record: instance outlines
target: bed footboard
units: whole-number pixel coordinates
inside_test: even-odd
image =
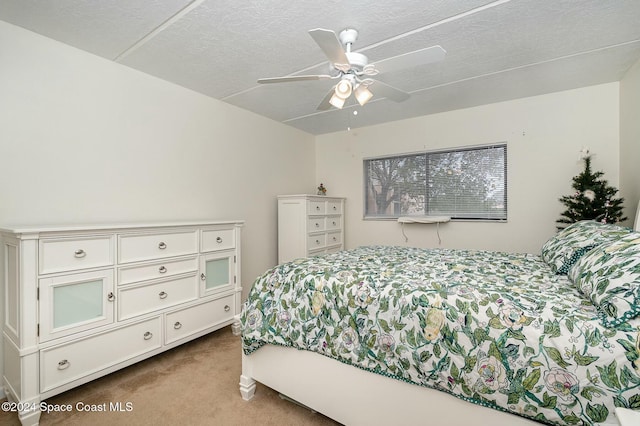
[[[476,423],[482,418],[482,423],[497,426],[531,426],[540,424],[531,420],[464,401],[443,392],[406,383],[359,369],[311,352],[277,346],[267,345],[248,355],[242,355],[242,374],[240,380],[240,389],[243,399],[250,400],[254,395],[257,381],[271,388],[293,400],[341,423],[355,426],[362,425],[414,424],[422,419],[438,419],[451,426],[465,426]]]

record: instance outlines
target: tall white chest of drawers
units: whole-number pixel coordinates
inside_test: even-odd
[[[334,252],[344,249],[344,210],[345,198],[336,197],[305,195],[280,195],[278,199],[278,263],[289,261],[296,258],[305,257]]]
[[[39,422],[41,401],[49,397],[174,347],[234,322],[234,316],[240,312],[241,292],[240,269],[240,248],[242,221],[162,223],[153,224],[14,228],[0,230],[4,255],[3,284],[5,311],[3,320],[4,366],[3,386],[9,400],[15,402],[22,425],[33,425]]]

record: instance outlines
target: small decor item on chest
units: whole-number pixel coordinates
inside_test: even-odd
[[[317,195],[326,195],[327,190],[325,186],[324,186],[322,182],[317,188]]]

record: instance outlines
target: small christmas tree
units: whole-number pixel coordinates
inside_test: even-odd
[[[604,173],[600,171],[592,172],[591,167],[591,156],[588,149],[582,149],[581,158],[585,164],[585,168],[583,172],[573,178],[573,187],[576,191],[573,195],[563,196],[559,199],[568,208],[556,222],[565,226],[556,226],[559,230],[564,228],[569,224],[582,220],[595,220],[604,223],[616,223],[628,219],[622,216],[623,198],[614,198],[619,190],[608,185],[607,181],[601,178]]]

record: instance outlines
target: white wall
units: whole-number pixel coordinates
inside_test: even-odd
[[[504,142],[508,145],[508,223],[488,223],[452,222],[440,225],[441,247],[501,250],[515,252],[539,252],[542,245],[556,230],[555,223],[565,206],[557,200],[560,196],[572,193],[572,177],[583,171],[583,163],[577,160],[581,147],[588,146],[595,154],[592,163],[594,170],[602,170],[610,184],[619,186],[619,83],[610,83],[596,86],[460,110],[316,137],[316,181],[325,183],[331,195],[347,196],[345,238],[347,248],[368,244],[387,244],[436,247],[438,243],[435,225],[404,225],[409,240],[406,244],[399,224],[388,221],[363,221],[363,158],[425,150]],[[359,114],[366,114],[365,108]]]
[[[620,84],[620,164],[621,176],[620,191],[625,200],[625,213],[628,218],[627,225],[632,226],[640,196],[640,78],[640,60],[625,74]]]
[[[315,188],[314,136],[40,36],[0,21],[0,226],[211,219],[242,219],[246,221],[242,241],[242,280],[245,296],[254,279],[277,261],[276,194],[310,192]]]

